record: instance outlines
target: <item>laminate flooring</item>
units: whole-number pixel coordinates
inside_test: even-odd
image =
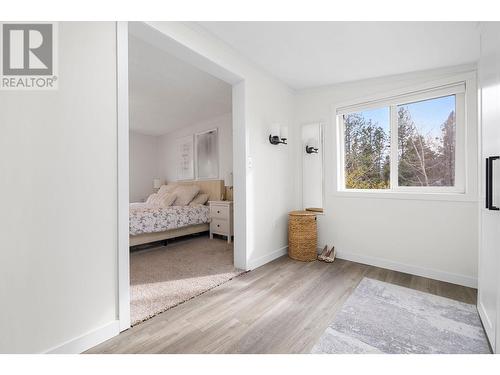
[[[91,349],[86,353],[309,353],[346,299],[364,277],[375,279],[472,304],[476,303],[476,290],[444,282],[338,259],[332,264],[317,261],[307,263],[292,260],[284,256],[257,269],[239,276],[224,284],[134,327]]]

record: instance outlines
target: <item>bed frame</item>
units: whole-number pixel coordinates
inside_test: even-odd
[[[135,246],[174,238],[197,233],[204,232],[209,230],[209,226],[208,222],[203,224],[197,224],[161,232],[149,233],[145,233],[137,235],[129,235],[129,246]],[[209,201],[220,200],[223,198],[224,192],[224,180],[198,180],[196,181],[181,181],[170,183],[168,184],[179,185],[196,185],[200,187],[200,193],[205,193],[209,194]]]

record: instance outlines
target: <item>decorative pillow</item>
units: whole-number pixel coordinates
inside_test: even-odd
[[[165,195],[163,194],[171,193],[175,190],[176,186],[171,184],[166,184],[168,185],[162,185],[158,191],[157,193],[160,195]]]
[[[159,196],[159,205],[163,207],[173,206],[172,205],[178,196],[174,193],[166,193],[166,194]]]
[[[193,185],[178,185],[175,190],[176,199],[174,203],[175,206],[185,206],[189,204],[199,192],[200,189],[199,186]]]
[[[156,193],[151,194],[147,199],[146,202],[148,204],[157,204],[158,196],[158,194]]]
[[[209,198],[209,194],[203,193],[199,193],[189,204],[189,206],[203,205],[207,202]]]

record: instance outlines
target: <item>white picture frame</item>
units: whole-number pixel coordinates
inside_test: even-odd
[[[194,156],[193,135],[189,135],[178,139],[177,142],[177,180],[190,180],[194,179]]]

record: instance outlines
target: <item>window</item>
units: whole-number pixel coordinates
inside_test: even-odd
[[[339,189],[347,191],[369,190],[374,191],[447,192],[465,193],[464,181],[465,169],[464,155],[465,151],[465,109],[465,84],[461,83],[423,91],[411,93],[338,109],[337,118],[340,130],[341,169]]]
[[[397,106],[398,128],[398,186],[454,186],[455,173],[456,123],[456,104],[455,95],[421,101]]]
[[[344,124],[344,152],[345,174],[345,187],[348,189],[388,189],[390,186],[390,112],[388,107],[385,107],[358,112],[350,113],[343,116]]]

